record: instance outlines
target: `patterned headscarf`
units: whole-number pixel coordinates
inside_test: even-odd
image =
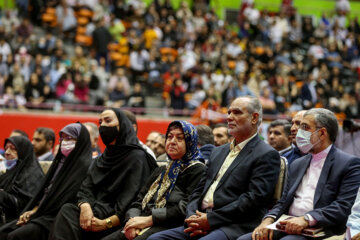
[[[195,164],[202,163],[203,158],[197,146],[198,135],[195,127],[191,123],[184,121],[180,120],[178,121],[174,121],[169,124],[166,134],[166,140],[169,133],[170,128],[175,125],[179,126],[183,130],[185,143],[186,143],[186,152],[181,159],[170,159],[172,160],[168,165],[165,171],[163,171],[153,183],[150,187],[149,191],[145,196],[142,202],[142,209],[145,209],[146,205],[154,196],[156,192],[158,192],[156,201],[155,199],[156,208],[160,208],[164,207],[172,191],[175,186],[176,181],[180,171],[182,172],[189,167]]]

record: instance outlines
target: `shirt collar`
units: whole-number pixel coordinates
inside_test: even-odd
[[[38,161],[42,161],[52,154],[52,151],[48,151],[50,152],[45,153],[42,155],[38,157]]]
[[[312,159],[315,161],[322,159],[325,159],[327,156],[332,146],[332,144],[327,147],[327,148],[320,152],[316,154],[312,154]]]
[[[284,149],[279,151],[279,154],[282,154],[292,149],[292,145],[290,145],[290,146]]]
[[[235,140],[234,138],[230,145],[230,151],[239,151],[244,148],[247,143],[257,135],[257,133],[256,133],[249,138],[241,142],[235,146]]]

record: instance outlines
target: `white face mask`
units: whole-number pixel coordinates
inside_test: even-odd
[[[320,138],[317,143],[313,144],[311,142],[311,135],[321,129],[319,129],[312,133],[313,132],[306,131],[302,129],[299,129],[296,136],[296,142],[297,146],[303,154],[304,153],[308,153],[313,147],[315,145],[320,142]]]
[[[75,147],[76,142],[72,141],[68,141],[64,140],[61,143],[61,150],[62,154],[66,157],[70,154]]]

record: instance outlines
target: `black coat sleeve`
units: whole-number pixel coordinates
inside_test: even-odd
[[[93,191],[93,190],[95,187],[91,178],[91,175],[88,173],[86,177],[82,183],[80,188],[77,194],[78,203],[85,202],[89,203],[92,207],[93,206],[96,200],[95,194]],[[95,162],[92,164],[94,165],[97,163]]]

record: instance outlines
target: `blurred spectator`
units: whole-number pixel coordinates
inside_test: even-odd
[[[134,50],[131,51],[130,56],[130,68],[132,71],[132,83],[135,83],[142,75],[145,69],[145,65],[146,63],[149,59],[149,54],[147,50],[143,49],[139,46],[135,46]]]
[[[65,36],[67,35],[71,32],[75,30],[77,23],[77,22],[73,9],[67,4],[66,0],[61,0],[60,5],[56,6],[56,11],[57,21],[60,32],[65,34]]]
[[[127,105],[132,108],[145,108],[145,96],[143,92],[142,85],[139,83],[135,83],[134,86],[133,92],[128,98]]]
[[[88,83],[86,80],[90,81],[90,76],[88,73],[86,78],[80,72],[76,72],[74,78],[74,97],[73,102],[76,103],[80,103],[84,104],[88,103],[89,99],[89,88]]]
[[[264,87],[260,96],[259,95],[259,100],[261,104],[263,109],[263,113],[266,114],[275,114],[277,113],[276,106],[275,102],[271,96],[271,91],[269,87]]]
[[[91,144],[92,153],[92,157],[93,159],[96,158],[102,154],[102,153],[98,145],[99,136],[99,132],[98,128],[96,124],[92,122],[85,122],[84,125],[87,129],[89,131]]]
[[[25,94],[26,101],[35,105],[37,105],[43,103],[45,100],[44,87],[44,83],[40,81],[38,76],[36,73],[32,73],[30,79],[30,80],[26,87]]]
[[[109,93],[109,98],[106,104],[108,106],[119,108],[125,105],[126,103],[126,96],[123,85],[123,82],[119,81],[118,81],[115,88]]]
[[[18,17],[15,13],[15,12],[10,10],[6,10],[2,16],[0,20],[1,20],[1,24],[4,28],[4,33],[6,36],[11,35],[9,36],[14,35],[16,28],[19,26],[20,22],[20,21]]]
[[[122,37],[122,35],[126,30],[126,29],[121,20],[117,18],[116,17],[114,14],[111,14],[110,17],[111,21],[110,19],[109,33],[111,34],[113,40],[117,42],[119,42]]]
[[[118,68],[115,70],[115,74],[111,76],[108,84],[108,88],[110,92],[117,86],[120,81],[122,84],[123,90],[125,94],[125,96],[128,96],[130,91],[130,86],[128,78],[125,73],[125,70],[122,68]]]
[[[104,25],[104,19],[100,19],[97,23],[94,32],[92,33],[93,41],[93,46],[95,50],[96,54],[96,59],[98,60],[102,57],[106,59],[107,61],[108,49],[107,45],[111,42],[112,38],[109,31]]]
[[[184,89],[182,80],[180,78],[175,80],[173,84],[173,87],[170,93],[170,98],[169,107],[174,110],[176,111],[175,114],[176,115],[182,115],[181,113],[176,110],[183,110],[185,107],[185,89]]]
[[[2,56],[2,61],[5,62],[6,62],[9,54],[11,54],[11,48],[9,44],[6,40],[4,35],[0,35],[0,53]]]
[[[27,18],[23,18],[19,26],[17,28],[17,33],[18,39],[19,37],[23,39],[24,39],[28,38],[31,34],[33,30],[33,27],[29,19]]]
[[[345,110],[346,117],[348,118],[352,118],[359,119],[360,117],[360,104],[358,100],[357,101],[356,96],[354,92],[351,92],[349,95],[349,102]]]
[[[73,93],[74,89],[74,85],[72,82],[72,78],[70,73],[68,72],[62,75],[56,85],[55,94],[56,94],[56,98],[59,99],[63,102],[67,102],[72,101],[74,97]]]
[[[89,69],[89,63],[87,58],[84,54],[83,48],[80,46],[76,46],[75,49],[75,56],[71,58],[72,68],[74,70],[80,71],[83,72],[87,72]]]

